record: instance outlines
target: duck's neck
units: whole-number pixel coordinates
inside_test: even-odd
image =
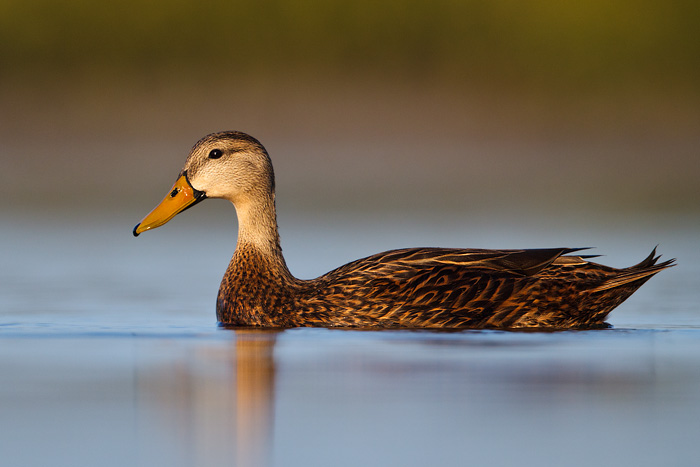
[[[245,251],[252,252],[263,257],[282,270],[278,272],[289,273],[282,254],[276,216],[274,193],[267,198],[235,204],[239,225],[236,251],[241,252]]]
[[[274,197],[261,202],[256,200],[255,204],[235,203],[238,218],[239,228],[236,250],[221,283],[217,303],[217,318],[220,322],[243,325],[274,326],[293,326],[293,315],[276,316],[273,320],[269,314],[272,310],[291,310],[291,290],[300,283],[289,271],[282,255],[276,220]]]

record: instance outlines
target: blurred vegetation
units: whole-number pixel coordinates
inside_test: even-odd
[[[85,0],[0,0],[0,195],[41,206],[49,201],[69,206],[106,200],[116,205],[158,198],[180,164],[172,161],[203,134],[214,130],[241,129],[260,137],[274,154],[282,197],[299,206],[359,206],[383,211],[400,206],[470,210],[495,203],[524,208],[513,200],[525,199],[533,211],[579,212],[573,206],[616,212],[629,209],[670,210],[698,209],[700,174],[696,169],[700,138],[700,0],[590,0],[569,3],[558,0],[171,0],[167,1],[117,0],[102,3]]]
[[[693,87],[700,81],[700,2],[693,0],[588,0],[583,2],[496,0],[310,0],[166,1],[118,0],[102,3],[85,0],[0,0],[0,77],[9,78],[36,75],[82,73],[90,70],[149,73],[159,68],[168,73],[204,78],[225,73],[259,73],[291,68],[334,71],[340,73],[395,72],[419,79],[437,76],[455,81],[511,83],[531,87],[596,88],[631,84],[646,87],[680,86]]]

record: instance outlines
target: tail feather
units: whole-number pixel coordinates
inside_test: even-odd
[[[660,257],[656,255],[656,246],[652,251],[650,255],[641,262],[628,268],[621,270],[619,274],[611,278],[602,285],[592,290],[595,292],[606,290],[622,286],[639,281],[645,281],[662,270],[675,266],[675,258],[656,264]]]
[[[629,269],[645,269],[654,266],[660,257],[660,255],[656,257],[656,250],[658,247],[658,245],[653,248],[651,253],[645,259],[639,263],[635,265],[630,267]],[[675,260],[671,260],[672,263]]]

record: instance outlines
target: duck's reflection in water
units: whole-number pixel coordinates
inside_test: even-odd
[[[274,402],[275,368],[273,354],[278,331],[232,330],[236,337],[223,345],[191,342],[192,346],[165,349],[167,362],[154,368],[142,368],[136,376],[136,435],[140,441],[140,464],[154,463],[162,465],[234,465],[242,467],[255,466],[263,467],[271,463],[272,435],[274,426]]]
[[[235,351],[236,423],[236,458],[238,466],[264,466],[269,464],[274,417],[273,412],[275,371],[273,352],[277,332],[248,330],[237,330],[236,335]]]

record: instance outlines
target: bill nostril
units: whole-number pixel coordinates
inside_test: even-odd
[[[178,188],[175,188],[171,191],[170,196],[171,198],[176,196],[178,194],[179,190]]]

